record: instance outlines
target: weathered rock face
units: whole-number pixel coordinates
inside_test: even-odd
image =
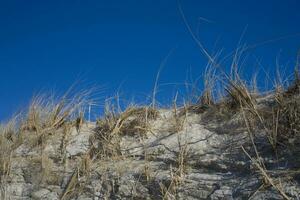
[[[28,137],[24,133],[24,142],[13,151],[10,160],[10,169],[8,173],[1,175],[0,199],[22,200],[33,199],[74,199],[83,200],[118,199],[180,199],[184,200],[203,199],[283,199],[282,195],[273,187],[264,181],[259,171],[242,150],[242,146],[252,155],[254,155],[247,131],[240,116],[234,115],[227,119],[222,120],[212,117],[210,113],[196,114],[191,113],[176,118],[173,111],[161,110],[157,119],[149,121],[147,132],[142,135],[120,135],[118,148],[120,152],[119,156],[103,157],[92,153],[92,148],[100,148],[94,136],[97,132],[95,124],[85,124],[78,130],[73,127],[65,127],[47,134],[39,144],[30,142],[29,136],[37,133],[27,133]],[[292,199],[300,199],[299,171],[300,163],[295,157],[300,154],[295,152],[289,157],[281,155],[287,155],[288,149],[277,153],[278,160],[269,145],[262,140],[258,147],[265,165],[274,180],[274,184],[279,187]],[[280,178],[280,174],[291,168],[292,165],[295,170],[294,174]],[[256,136],[260,138],[260,132]]]

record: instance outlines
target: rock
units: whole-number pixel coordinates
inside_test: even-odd
[[[73,156],[77,156],[81,155],[85,153],[89,150],[90,144],[89,139],[90,137],[93,133],[92,129],[88,127],[84,127],[79,133],[75,133],[78,131],[75,129],[74,128],[71,134],[71,135],[75,135],[68,141],[66,148],[67,156],[69,157]]]
[[[255,156],[252,145],[249,141],[249,135],[242,126],[239,114],[235,114],[227,119],[222,120],[210,119],[208,113],[198,114],[190,113],[177,119],[182,126],[176,126],[173,110],[161,110],[157,119],[149,122],[150,130],[143,135],[126,134],[126,132],[119,136],[119,146],[114,148],[121,148],[121,155],[106,157],[102,155],[94,155],[89,157],[87,153],[93,153],[94,148],[102,148],[92,146],[91,138],[100,138],[93,137],[95,124],[84,124],[79,131],[74,127],[68,132],[61,128],[48,135],[41,145],[34,146],[24,143],[18,146],[12,153],[8,175],[0,174],[0,190],[0,199],[18,199],[22,200],[37,199],[60,199],[68,187],[70,194],[70,199],[80,200],[127,199],[160,199],[164,196],[170,199],[188,200],[205,199],[248,199],[251,195],[253,199],[282,199],[281,195],[271,186],[258,190],[263,184],[261,175],[241,149],[242,145],[250,154]],[[289,180],[279,173],[293,169],[298,169],[300,165],[299,160],[295,159],[300,154],[287,152],[286,148],[277,153],[284,160],[277,160],[272,153],[272,147],[262,146],[262,138],[257,145],[265,164],[270,170],[270,176],[281,185],[284,191],[293,199],[299,199],[300,190],[299,175],[291,173]],[[256,137],[260,138],[262,131],[257,131]],[[108,138],[105,142],[109,145]],[[298,177],[293,180],[293,176]]]
[[[6,199],[3,197],[8,197],[11,199],[17,199],[15,200],[24,199],[28,199],[28,198],[32,191],[32,186],[31,184],[21,183],[11,183],[4,186],[4,187],[2,186],[4,190],[4,194],[5,195],[1,196],[3,194],[1,191],[0,196],[1,197],[0,199]]]
[[[32,193],[32,198],[37,200],[41,199],[45,199],[47,197],[50,192],[49,190],[45,189],[41,189],[37,191]]]

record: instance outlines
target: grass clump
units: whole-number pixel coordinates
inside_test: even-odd
[[[296,79],[286,91],[284,91],[280,98],[277,98],[277,102],[276,109],[274,109],[274,112],[276,112],[277,130],[278,128],[277,132],[281,134],[278,135],[278,139],[280,142],[289,141],[289,143],[297,143],[299,142],[300,130],[300,79],[296,78]],[[298,75],[295,76],[298,77]]]
[[[21,138],[18,134],[17,126],[19,117],[17,116],[13,118],[10,121],[5,124],[0,124],[0,180],[2,180],[2,177],[9,175],[10,170],[11,158],[12,151],[18,147],[21,143],[22,142]]]
[[[34,97],[33,98],[29,106],[27,114],[24,115],[24,117],[20,123],[19,130],[20,128],[20,134],[26,138],[26,142],[31,144],[32,148],[33,147],[43,144],[44,139],[48,136],[54,134],[54,132],[60,128],[71,125],[76,127],[77,131],[79,131],[82,125],[84,116],[84,112],[87,106],[94,101],[90,98],[94,90],[92,89],[90,90],[85,90],[74,92],[70,90],[60,97],[53,94],[41,94]]]
[[[94,90],[84,90],[76,93],[72,95],[71,92],[67,92],[66,94],[61,97],[56,97],[55,95],[51,95],[43,94],[35,96],[31,102],[30,107],[29,105],[28,113],[22,125],[22,129],[25,130],[38,132],[42,130],[59,128],[67,121],[75,120],[80,113],[85,110],[85,106],[92,102],[89,98]]]
[[[158,116],[158,111],[150,107],[138,107],[132,106],[127,108],[124,112],[118,113],[114,112],[115,109],[111,107],[107,107],[104,117],[98,120],[95,130],[94,138],[98,143],[94,149],[94,154],[103,156],[107,157],[113,157],[121,155],[120,144],[121,136],[143,137],[148,130],[150,129],[149,125],[149,121],[156,119]]]
[[[59,177],[56,172],[53,171],[54,163],[59,161],[48,157],[43,151],[45,147],[47,136],[57,133],[61,133],[66,127],[78,125],[79,128],[83,122],[77,118],[84,119],[82,114],[87,106],[92,100],[89,98],[94,90],[84,90],[77,92],[73,92],[69,91],[61,97],[56,97],[53,95],[39,95],[34,97],[29,106],[27,113],[22,113],[11,120],[8,123],[0,125],[0,190],[4,192],[11,169],[12,162],[16,163],[16,159],[19,159],[19,156],[24,157],[30,161],[29,168],[35,168],[34,169],[29,176],[35,177],[34,181],[41,181],[37,184],[58,184]],[[19,155],[14,152],[20,145],[24,145],[25,148],[28,148],[39,154],[34,156],[30,155]],[[5,196],[5,194],[1,194],[1,198]]]
[[[215,103],[214,94],[214,90],[217,79],[216,70],[217,69],[213,67],[212,63],[209,63],[206,67],[203,78],[204,86],[203,92],[199,99],[199,101],[200,105],[205,106],[213,106]]]

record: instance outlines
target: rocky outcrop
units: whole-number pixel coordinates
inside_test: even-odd
[[[101,148],[98,142],[96,124],[86,123],[79,129],[69,125],[35,137],[36,132],[28,132],[23,134],[23,142],[15,148],[10,157],[10,171],[1,175],[1,187],[0,199],[22,200],[33,199],[68,199],[89,200],[112,199],[182,199],[186,200],[201,199],[282,199],[283,197],[278,190],[267,183],[251,159],[242,151],[242,146],[251,156],[255,155],[247,130],[241,117],[237,112],[228,118],[219,118],[208,112],[197,114],[192,112],[179,115],[170,110],[160,110],[158,118],[149,120],[147,130],[142,134],[123,134],[118,136],[118,146],[112,148],[119,149],[119,155],[103,156],[94,153],[93,149]],[[299,160],[295,159],[300,153],[284,149],[275,156],[271,146],[267,143],[262,133],[257,132],[258,150],[269,174],[276,185],[291,199],[299,199],[300,195]],[[286,172],[290,172],[289,176],[282,176]],[[42,142],[32,142],[33,140],[38,141],[42,137]]]

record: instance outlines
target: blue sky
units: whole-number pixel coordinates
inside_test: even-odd
[[[162,61],[171,53],[160,76],[161,87],[158,97],[162,102],[168,102],[178,86],[172,84],[162,86],[167,83],[183,83],[190,73],[195,79],[202,74],[207,59],[202,54],[186,28],[178,8],[178,1],[174,0],[127,0],[105,0],[92,1],[75,0],[71,1],[61,0],[41,1],[15,0],[5,1],[0,0],[0,120],[5,119],[18,110],[25,108],[33,94],[43,90],[55,90],[62,92],[78,79],[82,79],[84,84],[93,84],[104,86],[103,97],[112,95],[118,88],[129,99],[133,97],[141,100],[151,93],[154,84],[155,76]],[[193,31],[208,50],[212,52],[216,49],[222,49],[225,54],[235,49],[242,34],[245,30],[242,42],[249,45],[284,37],[283,39],[260,45],[249,51],[249,65],[245,66],[245,71],[251,73],[257,65],[253,61],[260,61],[260,67],[269,73],[274,69],[277,56],[284,71],[291,72],[300,43],[300,2],[296,0],[267,0],[263,1],[251,0],[229,0],[225,1],[215,0],[180,0],[180,4],[188,22]]]

